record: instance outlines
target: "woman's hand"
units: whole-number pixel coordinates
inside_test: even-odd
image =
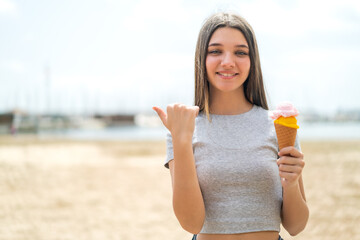
[[[283,202],[281,216],[282,220],[282,224],[286,230],[290,233],[290,235],[294,236],[301,232],[305,227],[308,220],[309,214],[309,210],[306,203],[306,199],[302,179],[302,171],[305,164],[303,158],[303,154],[293,147],[285,147],[278,152],[279,158],[277,162],[279,167],[279,172],[283,189]]]
[[[187,105],[176,103],[178,104],[172,104],[167,106],[167,114],[161,108],[157,107],[152,107],[157,113],[165,127],[170,131],[173,138],[185,140],[192,140],[193,133],[195,128],[195,119],[199,112],[199,107],[195,106],[185,106]]]
[[[276,161],[279,167],[279,174],[281,178],[282,187],[285,189],[286,188],[290,188],[296,186],[298,186],[299,182],[299,179],[302,173],[305,163],[303,159],[304,157],[305,156],[294,147],[286,147],[282,149],[281,149],[279,153],[278,154],[280,158]]]

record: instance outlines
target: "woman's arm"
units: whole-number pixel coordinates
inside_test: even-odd
[[[203,225],[205,214],[205,208],[202,195],[197,177],[191,141],[184,142],[173,138],[174,160],[170,161],[169,166],[172,179],[173,193],[173,204],[174,212],[179,222],[184,229],[189,232],[195,234],[199,233]]]
[[[282,149],[279,153],[280,157],[278,161],[280,175],[283,188],[283,203],[281,216],[282,218],[282,223],[284,227],[289,233],[290,235],[294,236],[301,232],[305,227],[307,223],[309,216],[309,210],[306,201],[302,178],[302,170],[305,164],[303,160],[303,154],[293,147],[287,147]]]
[[[172,180],[173,194],[173,206],[175,214],[179,222],[184,229],[189,232],[195,234],[199,233],[203,225],[205,214],[205,207],[197,176],[192,145],[192,138],[195,126],[195,119],[198,113],[199,109],[198,107],[188,107],[182,104],[167,105],[167,113],[157,107],[153,108],[158,114],[163,123],[171,133],[173,146],[174,160],[169,161],[169,166]]]

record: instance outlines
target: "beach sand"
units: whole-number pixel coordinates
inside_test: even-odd
[[[161,239],[182,240],[190,240],[192,235],[182,230],[174,215],[172,208],[170,174],[163,166],[165,154],[165,142],[86,141],[79,141],[55,139],[39,139],[35,137],[0,137],[0,239],[9,240],[61,240],[89,240],[94,239],[105,240],[157,240]],[[356,239],[360,234],[360,141],[351,141],[347,142],[302,142],[302,150],[305,155],[304,183],[311,215],[306,229],[296,237],[291,237],[282,229],[281,234],[285,240],[292,239],[323,240],[348,239]]]

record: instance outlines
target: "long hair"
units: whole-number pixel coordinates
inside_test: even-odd
[[[266,96],[263,80],[257,43],[253,29],[245,19],[235,14],[227,13],[217,13],[208,18],[203,25],[200,31],[197,42],[195,56],[195,106],[199,107],[200,111],[205,111],[205,112],[209,120],[209,102],[210,98],[209,83],[207,76],[206,65],[207,50],[210,39],[216,30],[223,27],[228,27],[238,29],[244,36],[249,46],[250,68],[248,77],[244,83],[244,93],[247,100],[251,103],[268,110],[268,106]]]

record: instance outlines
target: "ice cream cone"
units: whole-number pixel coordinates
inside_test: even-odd
[[[283,103],[278,105],[275,111],[272,112],[271,116],[274,120],[274,124],[276,132],[278,143],[279,150],[283,149],[282,148],[295,145],[295,142],[298,128],[297,121],[295,117],[299,114],[296,108],[292,104],[288,102]]]
[[[295,128],[287,127],[280,124],[274,123],[275,128],[278,141],[279,150],[283,149],[282,148],[295,145],[295,141],[297,133],[297,129]]]

